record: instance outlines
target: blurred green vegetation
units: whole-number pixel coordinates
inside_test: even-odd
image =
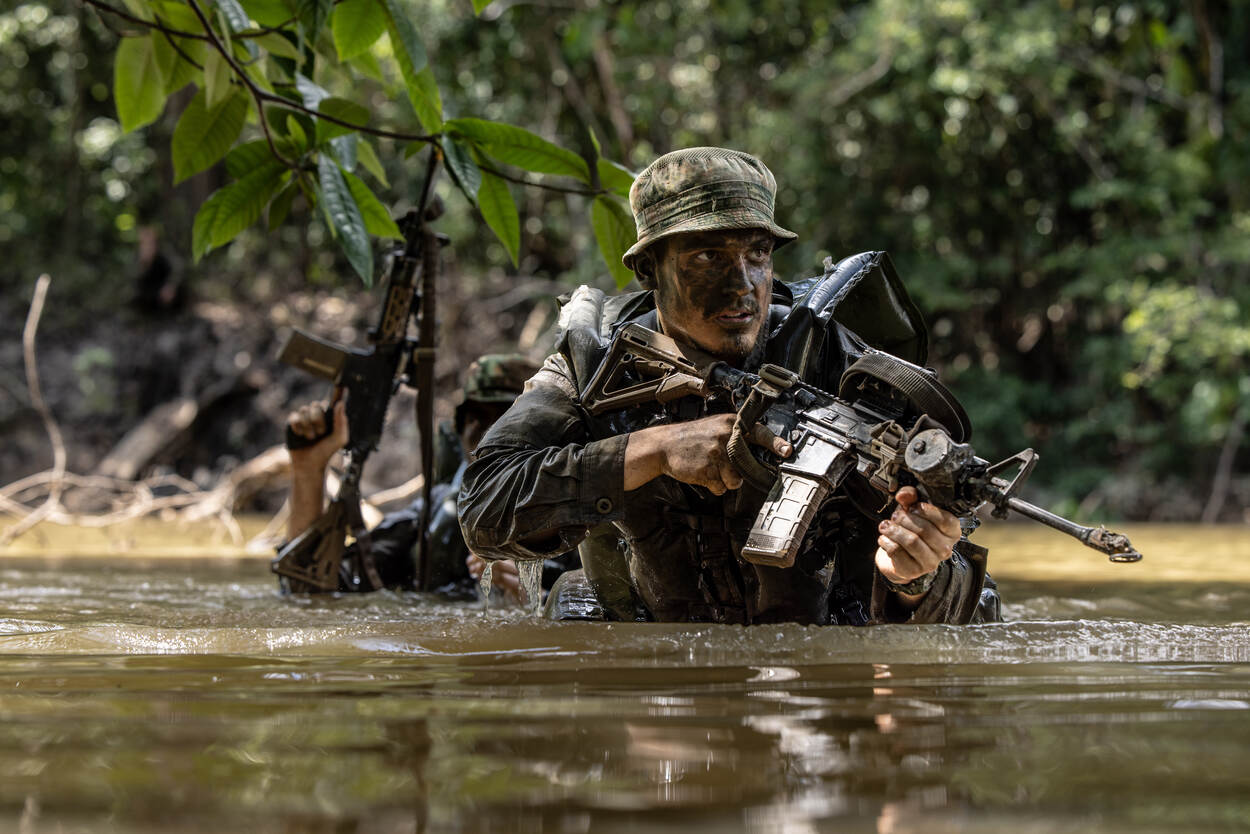
[[[887,248],[932,327],[932,361],[972,414],[978,452],[998,458],[1030,444],[1044,453],[1030,491],[1061,511],[1103,516],[1241,519],[1250,500],[1250,453],[1238,443],[1250,408],[1250,29],[1250,6],[1202,1],[1121,3],[883,0],[837,4],[801,0],[494,2],[476,19],[468,1],[414,0],[408,7],[427,47],[448,117],[475,116],[518,124],[573,150],[585,150],[590,126],[608,156],[639,169],[660,153],[687,145],[721,144],[761,155],[778,176],[778,219],[802,237],[777,255],[778,273],[791,280],[818,272],[821,258]],[[277,231],[254,227],[194,267],[190,265],[191,218],[205,196],[225,181],[220,166],[174,187],[168,148],[177,113],[173,106],[143,131],[122,135],[109,93],[117,34],[127,26],[69,0],[23,3],[0,14],[0,272],[8,318],[19,321],[35,275],[47,270],[82,303],[47,314],[62,325],[113,310],[130,292],[141,229],[151,228],[200,296],[255,304],[303,284],[360,286],[300,199]],[[511,186],[522,216],[519,267],[462,199],[440,224],[454,241],[455,274],[468,293],[502,274],[611,286],[579,197]],[[422,166],[384,139],[378,149],[389,179],[388,208],[398,210],[414,201]],[[406,104],[367,84],[350,93],[384,124],[412,120]]]

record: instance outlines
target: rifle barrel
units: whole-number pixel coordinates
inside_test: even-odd
[[[1132,546],[1127,536],[1110,531],[1103,527],[1094,528],[1083,526],[1031,504],[1016,497],[1009,497],[1006,503],[1008,508],[1020,514],[1074,537],[1087,546],[1104,553],[1114,562],[1138,562],[1142,557]]]

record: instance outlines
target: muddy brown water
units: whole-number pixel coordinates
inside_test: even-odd
[[[177,559],[27,552],[0,564],[0,831],[563,832],[692,831],[1045,832],[1250,831],[1250,527],[1126,527],[1146,561],[1116,566],[1055,533],[1018,524],[978,530],[1004,595],[1007,624],[962,628],[941,626],[849,628],[543,623],[514,610],[490,611],[397,593],[309,600],[280,598],[264,562],[169,546]]]

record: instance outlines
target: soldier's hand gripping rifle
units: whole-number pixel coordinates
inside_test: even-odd
[[[1068,534],[1119,563],[1142,558],[1123,534],[1082,526],[1037,507],[1015,496],[1039,458],[1031,448],[993,465],[978,457],[965,440],[971,429],[962,407],[930,372],[888,354],[871,352],[858,360],[842,376],[837,397],[801,382],[795,373],[775,365],[764,365],[757,376],[718,362],[696,365],[671,338],[631,323],[620,330],[580,400],[592,416],[648,401],[666,403],[688,395],[728,395],[739,413],[729,444],[729,456],[746,480],[767,494],[741,555],[756,564],[790,567],[821,504],[850,477],[858,476],[887,497],[906,485],[914,485],[925,499],[958,516],[966,516],[984,502],[993,505],[992,515],[1002,519],[1011,510]],[[750,449],[745,439],[757,421],[792,443],[793,452],[785,459]]]
[[[432,292],[420,292],[415,281],[420,273],[424,287],[431,288],[440,249],[447,239],[426,226],[443,212],[438,199],[428,200],[428,185],[422,208],[408,213],[400,223],[405,242],[385,255],[385,297],[378,323],[369,333],[370,348],[348,348],[295,329],[278,359],[341,386],[348,394],[346,409],[350,438],[344,452],[348,463],[339,489],[329,508],[309,527],[281,548],[270,566],[287,590],[294,592],[337,591],[341,577],[349,586],[372,591],[383,586],[375,565],[360,508],[360,480],[365,460],[378,445],[390,399],[401,384],[428,389],[429,383],[418,378],[431,358],[431,339],[409,339],[409,321],[420,311],[423,320],[432,318]],[[319,441],[296,435],[287,427],[287,448],[299,449]],[[349,532],[357,543],[355,563],[346,566],[342,563]],[[330,411],[324,436],[333,430],[333,415]],[[422,426],[423,441],[430,429]]]

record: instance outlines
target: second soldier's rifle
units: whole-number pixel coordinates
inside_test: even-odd
[[[405,242],[385,255],[385,299],[377,325],[369,331],[370,348],[360,349],[342,346],[296,329],[281,350],[279,360],[330,381],[347,392],[346,412],[350,438],[345,448],[346,468],[334,500],[317,521],[281,548],[270,566],[286,590],[293,592],[322,592],[338,590],[340,583],[358,590],[377,590],[384,585],[371,554],[370,541],[360,510],[360,481],[365,461],[380,439],[390,399],[401,383],[418,388],[418,396],[430,383],[421,381],[432,362],[432,317],[432,286],[445,236],[432,231],[427,224],[443,212],[437,198],[430,200],[429,177],[420,209],[409,212],[399,223]],[[410,319],[419,313],[429,337],[417,341],[408,337]],[[287,428],[287,447],[297,449],[318,442],[300,437]],[[356,541],[355,558],[347,565],[343,561],[349,533]],[[420,581],[427,573],[424,565],[414,566],[414,579]],[[417,546],[424,563],[429,547]],[[423,439],[431,432],[428,426],[419,426]],[[327,412],[328,432],[332,429],[333,413]],[[426,292],[420,291],[416,280],[420,274]]]
[[[1083,527],[1016,497],[1039,457],[1031,448],[993,465],[978,457],[965,441],[971,429],[962,407],[930,371],[884,353],[870,351],[845,370],[836,396],[803,383],[793,371],[767,364],[755,375],[716,361],[697,363],[672,339],[631,322],[620,330],[580,399],[582,407],[593,416],[648,402],[672,403],[686,396],[728,397],[738,415],[728,446],[730,459],[748,482],[767,494],[742,551],[742,558],[760,565],[790,567],[819,508],[834,491],[855,478],[889,497],[904,485],[914,485],[925,499],[958,516],[968,516],[980,505],[989,503],[994,517],[1005,518],[1010,510],[1066,533],[1117,562],[1133,562],[1142,558],[1125,536],[1106,529]],[[793,451],[787,459],[749,448],[746,439],[757,422],[791,443]]]

